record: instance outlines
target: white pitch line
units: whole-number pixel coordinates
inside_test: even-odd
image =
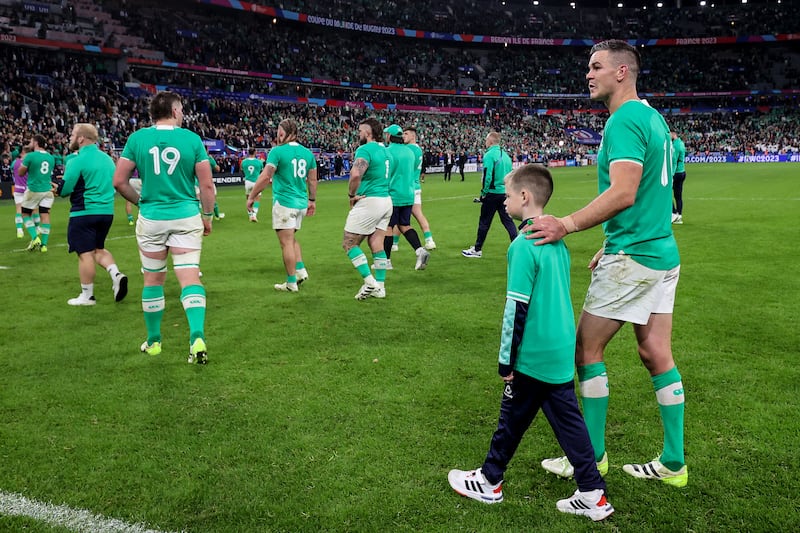
[[[161,531],[149,528],[143,524],[129,524],[117,519],[107,518],[82,509],[76,509],[63,505],[55,505],[28,499],[21,495],[0,490],[0,514],[11,516],[21,516],[44,522],[52,526],[64,528],[80,533],[166,533]]]

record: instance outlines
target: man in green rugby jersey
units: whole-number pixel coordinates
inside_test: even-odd
[[[604,356],[605,347],[626,322],[632,322],[640,359],[650,374],[663,425],[663,446],[661,454],[652,461],[641,464],[624,464],[623,470],[634,477],[657,480],[681,488],[689,481],[684,455],[684,387],[671,350],[672,316],[680,268],[680,260],[670,221],[672,206],[672,145],[668,126],[662,116],[638,97],[636,82],[641,66],[639,51],[623,40],[608,40],[593,46],[586,76],[591,99],[604,102],[610,113],[598,155],[599,195],[585,207],[563,218],[537,217],[529,238],[541,238],[536,245],[554,242],[571,233],[603,224],[605,244],[589,263],[592,277],[577,328],[576,357],[577,371],[585,418],[601,474],[608,471],[608,460],[605,445],[605,430],[609,393]],[[542,467],[565,478],[571,476],[574,470],[565,457],[543,460]]]
[[[248,157],[242,160],[241,167],[244,174],[244,181],[246,198],[250,198],[248,197],[264,167],[263,161],[256,157],[256,153],[254,148],[248,149]],[[254,201],[251,207],[247,209],[250,222],[258,222],[257,216],[260,207],[261,193],[259,192]]]
[[[51,181],[55,165],[54,157],[45,150],[47,143],[43,135],[37,134],[32,137],[29,147],[29,151],[24,157],[18,171],[19,176],[27,176],[27,189],[24,193],[21,208],[24,226],[31,238],[27,251],[39,250],[46,253],[51,228],[50,219],[50,210],[54,201]],[[33,211],[37,209],[42,220],[38,232],[33,219]]]
[[[393,163],[390,170],[389,189],[393,206],[393,210],[389,225],[391,229],[385,238],[384,249],[390,261],[393,242],[392,232],[396,227],[404,236],[415,251],[416,258],[415,269],[422,270],[426,269],[430,254],[422,245],[416,232],[411,226],[411,217],[414,198],[414,181],[419,175],[416,166],[415,153],[404,143],[402,129],[399,125],[393,124],[383,130],[387,141],[386,146],[392,157]]]
[[[123,197],[139,206],[136,231],[144,277],[142,303],[148,339],[141,345],[141,351],[153,355],[161,353],[161,324],[165,306],[164,285],[167,268],[167,256],[172,255],[175,274],[181,286],[181,301],[187,317],[190,331],[189,363],[206,364],[207,356],[204,327],[206,311],[206,292],[199,278],[202,237],[211,234],[215,195],[208,155],[201,139],[197,134],[181,127],[183,120],[183,107],[180,96],[170,91],[161,91],[153,97],[149,107],[153,125],[136,131],[129,137],[118,161],[114,177],[114,186]],[[142,181],[141,195],[137,193],[128,181],[136,168]],[[200,206],[195,191],[196,181],[199,186]]]
[[[412,126],[406,126],[403,131],[403,139],[407,146],[414,152],[415,158],[415,168],[417,173],[414,183],[414,203],[412,207],[412,214],[419,224],[422,230],[426,249],[431,250],[436,249],[436,244],[432,236],[430,225],[422,210],[422,198],[421,183],[424,182],[425,175],[424,160],[424,154],[421,148],[417,143],[417,130]],[[393,237],[393,242],[392,251],[396,250],[395,246],[399,244],[399,230]]]
[[[246,206],[249,211],[253,209],[256,200],[269,182],[273,184],[272,224],[280,243],[284,265],[287,275],[286,282],[273,285],[275,290],[286,292],[298,292],[300,284],[309,278],[302,257],[301,248],[296,239],[296,232],[301,228],[303,217],[314,215],[316,206],[317,172],[316,160],[312,152],[297,141],[298,129],[296,122],[291,119],[283,119],[277,129],[277,145],[269,151],[266,165],[249,193]]]
[[[379,141],[382,136],[382,125],[374,118],[368,118],[358,125],[359,145],[354,154],[348,187],[350,209],[345,225],[342,245],[351,262],[363,279],[363,285],[355,296],[356,300],[364,300],[371,297],[378,298],[385,298],[385,280],[388,261],[384,248],[384,239],[392,212],[392,203],[389,194],[389,180],[391,161],[391,156],[388,151]],[[366,237],[372,253],[375,276],[372,275],[368,261],[359,245]]]

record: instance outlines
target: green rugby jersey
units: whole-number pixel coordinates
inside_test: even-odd
[[[626,254],[644,266],[657,270],[669,270],[680,263],[677,246],[671,228],[672,198],[672,177],[674,173],[671,157],[671,138],[666,122],[656,110],[638,100],[631,100],[624,103],[608,118],[598,154],[598,187],[601,194],[610,187],[609,167],[614,161],[629,161],[643,164],[642,176],[634,204],[602,224],[606,238],[605,254]]]
[[[43,149],[26,153],[22,163],[27,169],[27,187],[30,191],[39,193],[42,192],[47,192],[52,190],[51,181],[55,163],[54,157]]]
[[[499,355],[501,374],[505,375],[512,370],[548,383],[559,384],[572,381],[575,369],[575,321],[570,292],[570,254],[563,240],[537,247],[534,240],[527,240],[521,232],[508,248],[507,289]]]
[[[483,183],[481,193],[482,196],[488,193],[505,194],[505,189],[504,180],[505,176],[513,170],[511,158],[507,152],[501,149],[499,145],[493,145],[485,153],[483,157],[483,168],[484,166]]]
[[[423,171],[423,165],[424,155],[422,149],[416,144],[407,144],[406,146],[410,148],[414,154],[415,160],[415,168],[414,189],[415,191],[421,189],[420,177]]]
[[[245,181],[255,182],[263,169],[264,163],[258,158],[253,157],[251,158],[247,158],[242,161],[241,166],[244,176]]]
[[[305,209],[308,205],[308,197],[307,180],[308,172],[312,169],[316,169],[316,161],[312,152],[301,144],[293,141],[273,148],[269,152],[266,164],[275,167],[272,186],[273,194],[273,203],[278,202],[282,206],[294,209]]]
[[[175,126],[156,125],[140,129],[129,136],[121,156],[135,164],[142,182],[142,188],[139,207],[141,216],[151,220],[171,220],[190,217],[199,214],[200,208],[195,189],[195,164],[208,160],[206,151],[200,137],[192,131]]]
[[[362,159],[366,160],[369,166],[362,177],[361,183],[356,194],[371,197],[389,197],[389,182],[390,164],[391,156],[383,145],[374,141],[372,141],[358,147],[354,155],[354,162],[358,159]]]
[[[389,192],[394,206],[411,206],[414,202],[414,180],[419,178],[419,174],[415,167],[415,159],[414,152],[406,145],[399,143],[390,143],[387,149],[391,155],[393,163],[390,167]]]
[[[59,193],[63,195],[70,194],[71,207],[70,212],[70,217],[89,215],[113,215],[115,190],[113,186],[113,176],[115,169],[115,163],[111,157],[99,149],[97,145],[92,144],[82,147],[77,154],[70,154],[64,175],[64,183]]]

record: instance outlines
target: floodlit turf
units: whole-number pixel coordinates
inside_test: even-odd
[[[168,274],[162,355],[151,357],[138,352],[146,334],[140,306],[141,278],[133,230],[125,220],[122,201],[107,245],[130,280],[128,299],[115,305],[107,273],[98,271],[95,308],[72,308],[65,303],[80,292],[76,258],[66,253],[67,200],[56,202],[48,254],[23,252],[28,239],[15,239],[12,202],[0,201],[0,306],[4,314],[0,348],[0,490],[164,530],[208,532],[295,531],[794,531],[800,529],[798,455],[800,410],[798,404],[800,164],[687,165],[685,225],[674,227],[683,260],[675,314],[674,351],[686,388],[686,453],[691,477],[685,489],[634,479],[621,472],[623,462],[646,462],[660,453],[661,427],[651,382],[638,360],[630,326],[606,350],[611,392],[607,447],[612,466],[606,479],[616,513],[605,525],[557,512],[554,502],[573,493],[575,486],[538,468],[540,459],[560,453],[544,417],[536,418],[507,472],[502,505],[487,506],[458,496],[447,485],[449,468],[475,469],[482,462],[497,419],[501,390],[496,363],[505,287],[506,236],[499,222],[492,227],[481,259],[464,259],[459,252],[474,242],[479,206],[470,201],[479,191],[477,174],[448,184],[433,174],[424,186],[424,205],[437,245],[426,271],[414,271],[414,255],[405,241],[393,256],[384,300],[354,301],[361,281],[340,247],[347,206],[345,182],[320,183],[317,215],[305,220],[299,237],[310,277],[298,294],[276,293],[271,285],[285,281],[278,242],[270,226],[269,200],[265,198],[258,225],[248,222],[243,188],[219,187],[219,203],[226,216],[205,241],[201,265],[208,294],[207,335],[210,363],[204,367],[187,365],[188,331],[174,275]],[[563,215],[586,204],[596,193],[595,168],[553,170],[556,186],[548,212]],[[567,238],[573,261],[573,301],[577,312],[588,284],[587,262],[603,241],[599,227]],[[27,518],[0,517],[0,530],[58,531]]]

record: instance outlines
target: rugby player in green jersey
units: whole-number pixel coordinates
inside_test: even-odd
[[[42,135],[38,134],[33,136],[29,146],[29,151],[24,157],[18,171],[20,176],[27,176],[27,189],[24,194],[21,209],[24,227],[32,238],[26,250],[33,251],[38,249],[46,253],[51,228],[50,219],[50,213],[54,200],[51,181],[55,164],[53,156],[45,150],[47,142]],[[32,216],[33,211],[38,208],[41,224],[38,233]]]
[[[604,356],[605,347],[626,322],[632,322],[641,361],[650,374],[663,425],[663,446],[661,454],[650,462],[625,464],[623,470],[634,477],[661,481],[682,488],[689,481],[684,455],[684,387],[673,357],[671,345],[673,308],[680,267],[679,256],[670,221],[672,205],[672,145],[668,126],[662,116],[638,97],[636,82],[641,66],[639,51],[623,40],[608,40],[593,46],[586,76],[591,99],[604,102],[610,113],[598,155],[599,195],[585,207],[563,218],[537,217],[530,238],[540,238],[538,245],[554,242],[573,232],[584,230],[602,224],[605,237],[604,247],[589,262],[592,277],[577,328],[576,363],[584,413],[601,474],[609,468],[604,439],[609,393]],[[547,470],[566,477],[572,475],[573,469],[568,460],[562,457],[543,461],[542,466]]]
[[[247,199],[264,167],[263,161],[256,157],[255,149],[251,148],[248,151],[248,157],[242,160],[241,164],[241,168],[244,174],[244,181],[246,197]],[[248,217],[251,222],[258,222],[257,216],[260,207],[261,193],[259,192],[252,205],[248,210]]]
[[[414,152],[415,158],[415,167],[417,174],[414,183],[414,203],[412,209],[412,215],[417,221],[422,229],[425,242],[425,248],[428,250],[436,249],[436,244],[432,236],[430,225],[422,210],[422,198],[421,183],[424,182],[425,172],[423,151],[417,143],[417,130],[412,126],[406,126],[403,131],[403,139],[407,146]],[[395,246],[399,244],[399,230],[394,232],[392,250],[396,250]]]
[[[387,148],[392,157],[393,163],[390,170],[389,189],[393,206],[393,210],[389,225],[392,230],[385,236],[384,250],[390,260],[393,242],[392,233],[395,228],[401,232],[414,250],[416,255],[415,270],[425,270],[431,254],[421,244],[417,233],[411,226],[411,217],[414,198],[414,181],[419,175],[416,166],[415,154],[404,142],[402,135],[403,131],[399,125],[393,124],[383,130],[386,137]]]
[[[214,183],[214,194],[215,200],[213,210],[214,220],[220,220],[225,218],[225,213],[220,211],[216,197],[217,193],[216,186]],[[212,184],[213,182],[213,173],[217,173],[221,172],[221,168],[215,158],[211,154],[207,152],[207,156],[210,166],[212,173]]]
[[[382,127],[376,119],[370,117],[359,124],[358,129],[360,146],[355,151],[348,186],[350,209],[345,226],[342,246],[351,262],[363,279],[363,285],[355,296],[356,300],[364,300],[370,297],[385,298],[385,280],[388,261],[384,248],[384,240],[392,212],[392,203],[389,194],[389,181],[391,156],[386,148],[378,141],[382,135]],[[360,247],[361,242],[366,238],[372,252],[375,275],[372,275],[367,259]]]
[[[314,215],[316,208],[317,173],[316,160],[312,152],[297,141],[298,129],[296,122],[291,119],[285,119],[279,123],[277,131],[277,145],[269,151],[266,165],[249,193],[246,206],[248,210],[252,210],[256,200],[268,183],[272,183],[273,196],[272,215],[272,224],[280,244],[287,277],[285,282],[273,285],[275,290],[287,292],[298,292],[298,285],[308,279],[308,273],[303,262],[301,248],[296,239],[296,232],[301,228],[303,217]]]
[[[136,230],[144,278],[142,304],[148,339],[141,345],[141,351],[153,355],[160,354],[162,341],[161,324],[165,306],[164,286],[168,255],[172,256],[174,272],[181,287],[181,300],[189,325],[189,363],[206,364],[207,356],[204,327],[206,310],[206,293],[199,276],[202,239],[211,233],[215,195],[208,155],[201,139],[197,134],[181,127],[183,120],[183,107],[180,96],[170,91],[162,91],[155,95],[149,105],[153,124],[131,134],[118,161],[114,177],[114,186],[123,197],[140,207]],[[136,168],[142,181],[141,195],[137,193],[128,181]],[[199,185],[199,204],[195,190],[196,181]]]

